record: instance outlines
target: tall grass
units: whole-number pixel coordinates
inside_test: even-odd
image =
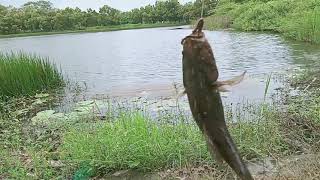
[[[67,160],[78,163],[87,163],[96,166],[100,169],[114,170],[129,169],[138,169],[143,171],[158,170],[163,168],[180,167],[189,164],[195,164],[204,161],[210,157],[207,151],[205,142],[202,137],[196,126],[180,122],[174,125],[166,122],[158,123],[144,116],[140,113],[134,113],[132,114],[125,114],[114,122],[105,123],[96,129],[88,128],[85,126],[75,128],[65,134],[64,138],[63,151]]]
[[[16,97],[26,95],[33,95],[38,92],[45,91],[49,91],[57,88],[63,86],[63,78],[57,67],[53,64],[49,62],[47,58],[42,58],[38,56],[20,53],[0,54],[0,98]]]
[[[283,21],[284,25],[282,28],[282,30],[286,36],[299,40],[310,42],[320,43],[320,6],[313,9],[305,11],[291,15],[291,18],[288,17]]]
[[[60,150],[62,154],[62,159],[66,162],[79,165],[79,169],[89,166],[96,170],[95,174],[116,170],[120,170],[133,169],[141,171],[147,171],[162,170],[168,168],[182,168],[188,166],[194,166],[213,163],[204,140],[198,128],[194,122],[189,120],[185,121],[186,118],[177,118],[174,122],[163,119],[154,119],[138,110],[134,112],[125,112],[118,118],[108,122],[103,122],[98,124],[92,124],[84,123],[73,127],[64,134],[63,142]],[[253,105],[247,110],[256,113],[258,117],[251,121],[245,118],[246,114],[240,114],[236,117],[238,122],[229,124],[231,133],[235,139],[241,153],[245,159],[249,159],[268,156],[273,153],[278,153],[285,152],[286,146],[282,141],[279,127],[279,123],[272,109],[264,110],[264,114],[260,114],[259,106]]]
[[[298,96],[287,101],[293,105],[289,106],[288,112],[289,111],[291,115],[292,114],[299,117],[301,119],[307,119],[313,122],[318,125],[319,130],[320,128],[320,81],[319,77],[320,73],[319,64],[319,63],[314,64],[315,69],[311,69],[305,70],[300,74],[296,76],[295,77],[292,81],[293,86],[297,87],[301,90],[302,96],[300,97]],[[320,134],[319,137],[320,139]],[[320,150],[320,145],[319,148]]]

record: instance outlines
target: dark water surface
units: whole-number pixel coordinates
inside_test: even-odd
[[[86,95],[94,95],[98,94],[129,97],[137,96],[166,97],[173,96],[175,91],[173,87],[174,82],[181,85],[182,81],[181,46],[180,42],[182,38],[190,33],[190,29],[155,28],[151,29],[130,30],[109,32],[57,35],[4,39],[0,39],[0,52],[20,51],[34,53],[48,57],[62,68],[64,74],[72,80],[85,84],[87,88]],[[241,73],[247,69],[248,75],[244,82],[236,87],[229,93],[225,95],[227,100],[241,100],[245,99],[254,100],[263,98],[267,78],[271,74],[286,74],[292,69],[320,60],[320,48],[300,43],[286,41],[277,35],[272,34],[219,31],[207,31],[206,35],[213,47],[220,74],[220,79],[225,79]],[[275,89],[282,86],[282,82],[277,78],[272,78],[269,94]]]

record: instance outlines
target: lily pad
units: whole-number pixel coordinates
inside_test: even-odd
[[[85,101],[77,103],[74,109],[75,112],[82,112],[89,113],[98,114],[102,111],[108,108],[108,104],[102,101]]]
[[[40,105],[45,103],[48,101],[45,99],[36,99],[35,102],[32,103],[32,105]]]
[[[31,120],[33,124],[33,125],[42,124],[46,125],[47,124],[50,122],[50,118],[54,115],[55,111],[53,110],[48,110],[44,111],[37,113],[37,115],[31,119]]]

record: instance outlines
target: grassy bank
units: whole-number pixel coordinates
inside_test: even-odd
[[[215,162],[208,153],[205,142],[197,127],[190,116],[183,111],[169,111],[165,110],[158,112],[156,116],[150,114],[145,102],[134,102],[140,108],[129,108],[125,106],[133,102],[111,104],[109,100],[101,101],[91,101],[79,102],[70,113],[62,113],[49,110],[48,105],[52,98],[46,95],[38,95],[34,97],[14,99],[0,105],[5,108],[1,111],[0,120],[1,131],[0,136],[1,141],[0,156],[1,163],[0,170],[1,178],[16,179],[35,178],[33,179],[72,178],[104,177],[120,170],[130,170],[144,173],[161,171],[169,169],[182,169],[186,167],[213,167],[209,169],[218,177],[233,172],[228,169],[215,169]],[[274,104],[255,104],[245,103],[235,109],[226,108],[226,115],[231,133],[242,155],[246,161],[254,161],[268,157],[279,159],[284,158],[289,155],[297,155],[306,153],[311,154],[320,152],[319,148],[320,136],[320,124],[318,120],[319,108],[318,101],[311,105],[309,100],[297,101],[290,97],[287,101],[288,112],[278,111],[279,107]],[[302,110],[301,106],[310,107]],[[304,100],[304,95],[298,97]]]
[[[126,112],[112,122],[106,122],[101,124],[101,126],[88,128],[88,125],[82,125],[72,129],[64,135],[64,142],[61,149],[66,160],[78,164],[87,163],[87,165],[94,164],[98,173],[112,171],[132,169],[145,172],[148,171],[154,171],[171,168],[181,168],[187,166],[195,166],[198,164],[213,164],[204,140],[196,125],[192,121],[188,122],[179,120],[171,122],[153,118],[141,114],[141,111],[128,114]],[[237,142],[240,146],[240,150],[243,156],[247,159],[259,158],[267,156],[273,153],[281,154],[287,146],[282,142],[277,120],[269,112],[261,115],[261,124],[259,125],[241,120],[235,125],[231,125],[231,131]]]
[[[257,1],[250,0],[239,3],[235,3],[233,0],[221,0],[216,10],[215,15],[206,19],[207,27],[209,29],[230,28],[230,27],[238,30],[251,31],[272,31],[281,33],[285,36],[297,40],[315,43],[320,43],[320,1],[314,0],[307,0],[303,1],[299,0],[279,0]]]
[[[303,126],[306,131],[300,133],[305,133],[309,137],[316,137],[319,141],[312,146],[318,151],[320,151],[320,133],[314,134],[310,133],[309,129],[320,132],[320,73],[320,64],[316,63],[312,69],[306,70],[302,73],[295,77],[292,82],[292,86],[298,88],[301,92],[301,96],[295,96],[294,98],[288,99],[287,103],[292,105],[288,109],[288,113],[295,119],[299,120],[297,123],[298,125]]]
[[[29,55],[21,53],[17,54],[12,53],[10,54],[0,54],[0,98],[20,97],[21,96],[34,95],[38,92],[49,91],[59,88],[63,85],[63,79],[61,74],[56,66],[48,61],[48,59],[32,55]]]
[[[106,26],[90,27],[85,29],[79,30],[64,31],[44,32],[24,33],[15,34],[3,35],[0,34],[0,38],[7,38],[18,37],[35,36],[48,35],[61,34],[80,33],[86,33],[103,32],[114,31],[123,30],[138,29],[151,28],[166,27],[170,27],[184,25],[182,24],[163,23],[159,23],[157,24],[131,24],[112,26]]]
[[[227,168],[217,168],[215,160],[211,158],[203,138],[189,113],[189,109],[181,101],[178,108],[170,110],[159,106],[162,102],[153,106],[157,102],[143,101],[122,101],[109,99],[84,101],[76,104],[70,112],[57,112],[51,107],[56,98],[46,93],[16,98],[9,98],[5,102],[0,100],[0,179],[87,179],[91,177],[105,177],[123,170],[129,170],[143,173],[164,171],[168,174],[168,169],[179,170],[173,177],[184,177],[184,168],[198,167],[200,176],[207,172],[213,173],[210,178],[214,177],[218,179],[230,179],[229,175],[233,175],[231,170]],[[254,162],[269,158],[273,158],[278,163],[281,159],[302,154],[320,154],[320,107],[319,90],[320,86],[319,69],[301,72],[292,79],[292,85],[302,89],[297,96],[290,96],[289,92],[283,91],[283,104],[271,103],[265,103],[257,104],[245,102],[239,105],[224,108],[228,126],[241,154],[247,162]],[[9,66],[5,63],[12,63],[24,59],[31,59],[30,62],[47,62],[42,60],[33,61],[34,56],[18,55],[9,55],[2,58],[4,63],[0,67],[10,67],[10,71],[0,71],[1,72],[10,72],[11,86],[14,92],[20,92],[18,86],[12,82],[19,82],[19,78],[15,73],[23,74],[24,78],[42,75],[45,67],[37,68],[25,68],[21,70],[21,66]],[[319,176],[319,162],[303,164],[306,160],[296,165],[300,171],[286,169],[279,172],[280,180],[283,173],[288,173],[292,176],[310,179]],[[22,89],[29,89],[30,84],[22,84]],[[27,82],[34,83],[28,79],[21,79]],[[12,67],[20,67],[12,72]],[[152,107],[158,107],[155,113]],[[37,90],[31,92],[37,92],[40,88],[33,88]],[[30,65],[21,64],[25,67],[29,67]],[[12,81],[13,76],[18,81]],[[189,175],[195,173],[191,171]],[[41,78],[37,81],[42,82]]]
[[[171,168],[177,169],[187,167],[209,165],[214,167],[215,162],[210,158],[205,142],[196,125],[188,114],[167,111],[159,112],[159,116],[151,116],[148,112],[148,108],[144,107],[145,111],[138,110],[116,105],[111,106],[108,101],[91,101],[78,103],[72,112],[64,114],[50,110],[41,111],[40,107],[45,107],[45,103],[35,107],[34,102],[39,102],[39,97],[43,103],[47,97],[38,96],[33,99],[12,101],[12,106],[7,107],[7,115],[0,118],[3,127],[6,133],[1,137],[4,149],[0,150],[2,154],[10,154],[10,156],[2,156],[4,164],[0,172],[5,178],[27,178],[31,176],[37,179],[42,178],[53,178],[57,177],[66,178],[75,177],[80,178],[102,176],[122,170],[132,170],[140,172],[155,172]],[[289,145],[282,139],[279,117],[272,106],[248,104],[242,109],[237,109],[241,113],[245,108],[248,113],[233,114],[227,111],[230,130],[233,135],[243,157],[247,160],[272,156],[284,156],[292,152],[288,149]],[[249,112],[258,117],[251,120],[247,118]],[[23,114],[17,113],[26,108],[27,103],[29,108]],[[110,108],[101,116],[100,112],[105,108]],[[231,119],[239,122],[235,124],[231,123]],[[13,121],[8,120],[9,117],[17,120]],[[9,166],[10,162],[16,166]],[[20,107],[21,101],[24,106]]]

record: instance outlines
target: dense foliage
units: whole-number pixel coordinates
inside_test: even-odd
[[[126,12],[122,12],[107,5],[105,5],[98,10],[88,9],[84,11],[78,8],[55,9],[50,1],[41,1],[34,2],[29,2],[25,4],[20,8],[0,6],[0,34],[11,34],[25,32],[44,32],[68,30],[76,30],[83,29],[87,27],[102,26],[125,24],[152,23],[175,22],[187,23],[191,20],[200,17],[201,13],[202,1],[198,0],[185,4],[180,4],[178,0],[157,1],[154,5],[149,5]],[[209,16],[216,5],[217,0],[205,0],[204,16]]]
[[[266,31],[264,30],[279,32],[294,39],[299,40],[317,43],[320,43],[320,0],[241,0],[221,0],[215,11],[215,15],[207,19],[210,28],[221,28],[230,27],[241,30],[250,31]]]

